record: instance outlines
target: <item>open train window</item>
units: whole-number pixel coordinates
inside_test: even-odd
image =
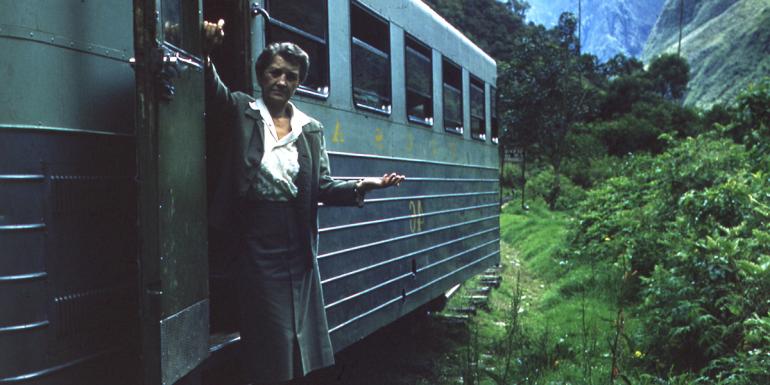
[[[447,132],[459,134],[463,134],[463,105],[462,82],[462,73],[461,68],[445,58],[442,61],[443,87],[444,123],[444,127]]]
[[[432,68],[431,49],[405,33],[405,55],[406,105],[407,117],[409,121],[422,124],[429,125],[433,125],[433,105]]]
[[[352,2],[350,15],[351,21],[351,54],[353,101],[356,107],[380,113],[389,114],[391,110],[390,61],[389,49],[390,44],[388,23],[375,15],[356,2]]]
[[[268,0],[267,7],[272,19],[267,28],[267,43],[289,41],[296,43],[306,51],[310,58],[310,66],[308,76],[304,83],[299,87],[298,92],[302,94],[327,98],[329,91],[328,38],[328,13],[327,0],[296,0],[292,1],[278,0]]]
[[[485,99],[484,83],[479,79],[471,75],[470,82],[470,112],[471,136],[473,139],[485,141],[486,139]]]
[[[494,87],[490,87],[490,99],[491,131],[491,141],[496,144],[498,143],[499,139],[499,130],[496,106],[496,90]]]

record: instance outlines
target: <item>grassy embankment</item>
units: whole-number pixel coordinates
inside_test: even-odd
[[[550,212],[543,203],[534,203],[527,212],[512,203],[504,207],[501,217],[502,281],[501,287],[493,292],[486,310],[478,312],[469,324],[466,345],[461,347],[460,359],[446,365],[458,367],[453,371],[461,373],[464,384],[606,383],[609,378],[612,359],[611,345],[614,341],[617,311],[611,290],[593,278],[597,273],[589,266],[578,266],[563,253],[572,219],[566,212]],[[450,308],[463,305],[463,296],[457,296],[449,304]],[[463,290],[473,291],[472,285]]]

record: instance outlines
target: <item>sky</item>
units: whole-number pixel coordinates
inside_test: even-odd
[[[528,21],[532,21],[538,24],[542,24],[548,27],[552,27],[557,23],[559,16],[562,12],[569,11],[577,15],[578,11],[578,0],[528,0],[530,7],[525,14]]]

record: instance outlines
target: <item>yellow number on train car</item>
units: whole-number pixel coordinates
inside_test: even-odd
[[[344,143],[344,136],[342,131],[341,126],[339,121],[337,121],[335,127],[334,133],[332,138],[332,142],[335,143]]]
[[[423,214],[423,210],[421,201],[409,201],[409,207],[412,217],[410,220],[410,229],[412,233],[420,232],[423,230],[424,220],[422,216]]]
[[[406,140],[406,151],[411,154],[412,152],[413,154],[414,146],[414,135],[411,133],[407,133]]]
[[[385,138],[383,130],[381,128],[377,127],[375,130],[374,140],[375,144],[375,146],[378,150],[383,151],[385,147],[385,143],[384,140]]]
[[[457,144],[455,143],[449,143],[448,147],[451,159],[454,161],[456,161],[458,157]]]

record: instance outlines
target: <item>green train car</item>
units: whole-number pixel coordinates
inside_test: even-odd
[[[496,62],[419,0],[133,0],[0,0],[0,136],[0,384],[199,384],[201,374],[221,363],[223,355],[238,349],[237,325],[232,325],[232,294],[224,268],[229,254],[223,237],[207,227],[207,189],[218,176],[210,171],[217,158],[217,123],[206,118],[200,27],[203,20],[226,19],[226,40],[211,56],[229,87],[258,94],[253,65],[262,47],[269,41],[296,41],[311,55],[311,73],[294,98],[296,105],[323,123],[333,176],[350,180],[395,170],[409,178],[401,187],[369,193],[365,209],[320,207],[319,266],[332,341],[337,352],[395,320],[442,297],[447,290],[499,262],[499,160],[495,106]]]

